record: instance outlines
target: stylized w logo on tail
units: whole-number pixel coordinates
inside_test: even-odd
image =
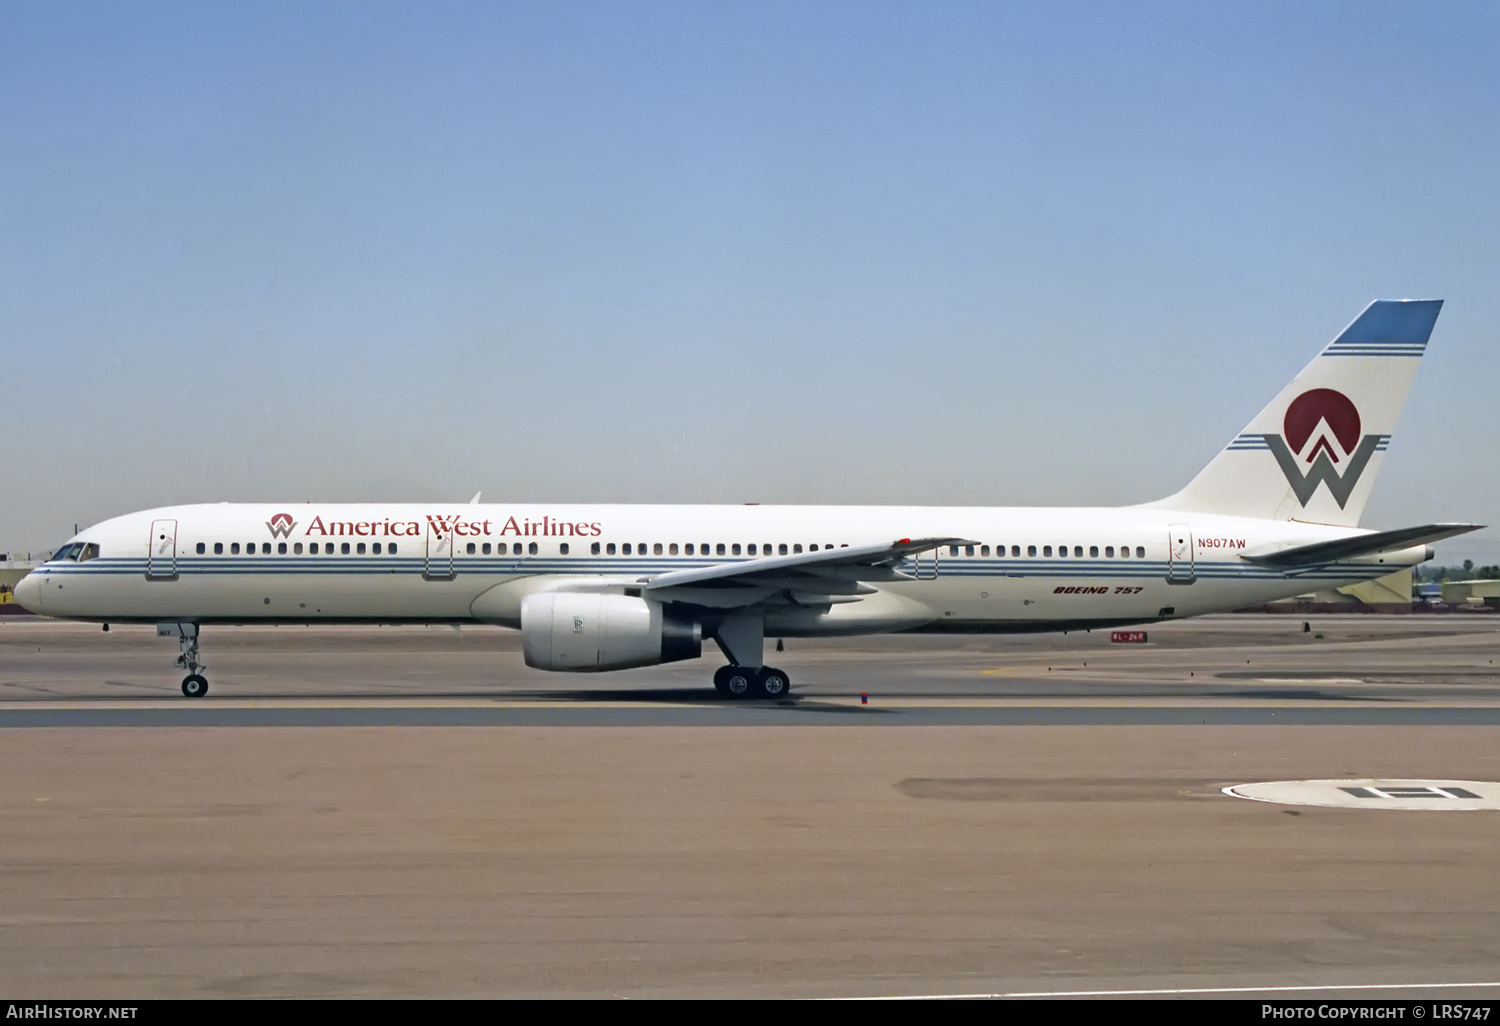
[[[1352,492],[1370,459],[1377,450],[1382,440],[1381,435],[1365,435],[1351,456],[1344,472],[1341,476],[1330,457],[1331,447],[1320,450],[1305,476],[1298,465],[1298,458],[1279,434],[1265,434],[1264,440],[1280,466],[1300,504],[1306,506],[1320,483],[1326,484],[1340,508],[1344,508]]]

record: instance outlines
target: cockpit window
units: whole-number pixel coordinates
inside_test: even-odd
[[[74,544],[64,546],[55,552],[50,561],[76,560],[78,553],[84,548],[83,543],[72,543]]]
[[[95,543],[84,543],[82,549],[76,559],[81,562],[93,559],[99,557],[99,546]]]

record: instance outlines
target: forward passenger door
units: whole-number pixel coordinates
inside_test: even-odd
[[[177,520],[154,520],[151,526],[146,576],[148,580],[177,580],[175,539]]]

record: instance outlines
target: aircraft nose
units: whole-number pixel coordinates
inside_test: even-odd
[[[13,587],[15,599],[21,606],[34,613],[41,613],[41,584],[37,573],[30,573]]]

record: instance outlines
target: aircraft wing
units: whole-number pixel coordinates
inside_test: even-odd
[[[740,592],[745,599],[758,592],[766,594],[783,589],[811,594],[849,596],[845,601],[874,590],[857,583],[866,580],[896,580],[908,577],[893,568],[907,557],[945,545],[972,544],[965,539],[944,537],[916,539],[905,538],[890,542],[826,549],[814,552],[757,558],[716,564],[700,568],[666,572],[643,580],[645,593],[665,593],[662,598],[680,596],[684,600],[693,600],[683,592],[688,589],[700,595],[713,588]]]
[[[1427,544],[1481,529],[1486,525],[1449,523],[1424,525],[1362,534],[1344,538],[1278,549],[1241,553],[1241,558],[1257,565],[1288,568],[1331,563],[1335,561],[1407,548],[1421,544]]]

